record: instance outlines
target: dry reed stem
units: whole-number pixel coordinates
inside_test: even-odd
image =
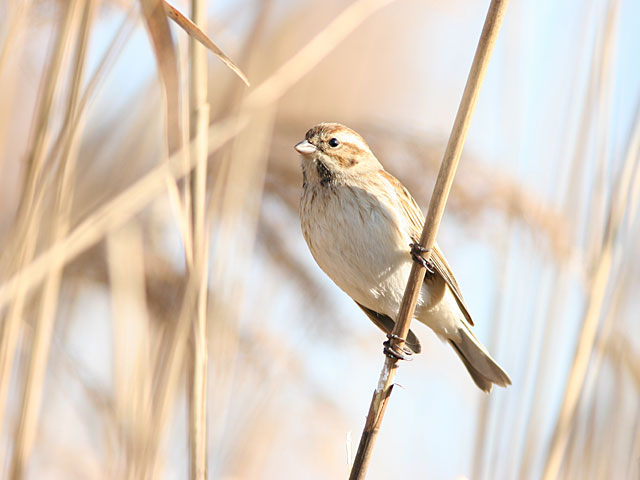
[[[637,459],[640,458],[640,408],[639,408],[634,422],[635,428],[635,433],[633,438],[629,457],[630,459],[628,467],[626,473],[627,474],[626,478],[635,478],[640,474],[640,465],[638,465]],[[635,477],[633,476],[632,472],[635,472]]]
[[[214,177],[208,210],[208,223],[216,225],[213,256],[217,259],[212,268],[210,282],[215,293],[209,314],[212,321],[209,336],[211,340],[212,362],[210,408],[217,413],[216,418],[227,418],[234,407],[233,385],[237,375],[241,339],[238,330],[238,321],[244,308],[239,306],[248,304],[245,294],[248,277],[238,277],[237,271],[249,271],[254,258],[253,251],[259,222],[260,202],[262,198],[272,138],[276,107],[272,105],[255,112],[248,123],[226,150],[221,153]],[[248,38],[239,57],[249,64],[255,46],[260,37],[271,2],[266,0],[255,19]],[[233,82],[224,102],[217,109],[223,116],[236,109],[241,111],[245,106],[246,95],[240,84]],[[220,451],[228,448],[228,437],[225,431],[226,422],[218,421],[212,425],[210,437],[213,450]],[[253,421],[252,428],[257,428],[259,422]]]
[[[241,305],[254,304],[255,299],[246,299],[248,278],[237,273],[249,271],[255,258],[253,254],[263,189],[267,166],[276,108],[272,107],[256,114],[249,125],[234,141],[224,161],[227,165],[224,169],[225,176],[217,186],[222,190],[212,197],[209,212],[218,232],[214,238],[216,263],[212,266],[211,279],[212,289],[217,291],[209,313],[212,320],[210,333],[213,364],[210,406],[221,418],[227,418],[229,410],[234,407],[232,389],[236,374],[240,341],[238,330],[238,321],[243,312]],[[212,448],[219,450],[225,448],[224,422],[218,422],[217,428],[212,428]],[[239,217],[239,210],[244,213]]]
[[[65,18],[58,35],[54,49],[54,55],[41,85],[42,91],[42,97],[39,103],[32,146],[26,161],[26,169],[17,218],[21,220],[29,212],[33,201],[36,197],[36,189],[41,178],[45,165],[47,146],[50,139],[50,122],[56,94],[62,76],[61,71],[66,53],[66,48],[73,23],[77,21],[78,5],[75,0],[69,3],[65,12]]]
[[[12,6],[8,8],[9,12],[4,22],[0,31],[4,32],[3,36],[0,40],[2,46],[0,49],[0,76],[3,73],[9,53],[15,46],[14,40],[22,24],[25,17],[31,6],[31,0],[14,0]]]
[[[631,285],[631,269],[620,269],[620,256],[614,252],[613,258],[617,260],[618,274],[613,274],[617,280],[613,286],[610,295],[610,305],[607,313],[599,329],[598,335],[592,348],[596,353],[590,363],[590,367],[587,373],[583,388],[582,396],[586,398],[586,393],[590,392],[592,397],[598,398],[597,384],[600,378],[600,373],[603,362],[606,358],[604,354],[611,346],[612,342],[617,339],[613,336],[615,320],[618,320],[623,312],[623,303]],[[621,367],[620,358],[610,358],[612,363],[616,363]],[[595,440],[595,435],[586,436],[589,442]],[[622,248],[620,242],[617,246],[618,254]],[[595,414],[587,417],[591,421],[595,419]],[[617,373],[623,369],[617,368],[613,370]],[[605,478],[600,475],[596,478]]]
[[[610,358],[610,360],[621,363],[630,376],[633,382],[633,387],[640,395],[640,356],[634,350],[633,346],[627,337],[620,333],[613,333],[606,343],[601,346],[601,354]]]
[[[259,7],[259,13],[256,15],[249,34],[243,44],[238,55],[238,63],[245,65],[251,65],[253,60],[256,55],[257,48],[267,25],[268,16],[272,9],[273,4],[273,0],[261,0]],[[217,113],[220,117],[224,117],[228,115],[234,106],[239,105],[246,92],[239,83],[235,82],[229,87],[224,99],[219,100],[217,107]]]
[[[544,355],[544,350],[546,346],[545,333],[554,326],[558,311],[567,297],[567,277],[564,270],[554,275],[542,269],[537,275],[535,282],[529,280],[527,287],[534,308],[530,318],[525,321],[531,327],[526,334],[530,339],[530,350],[521,356],[525,358],[519,377],[523,379],[521,393],[521,413],[515,421],[499,431],[504,436],[509,435],[514,439],[527,438],[531,422],[528,415],[524,413],[528,398],[534,393],[536,385],[535,379],[539,370],[539,358]],[[498,475],[507,478],[520,478],[515,472],[521,468],[521,459],[514,455],[509,458],[508,466],[505,473]],[[496,467],[503,466],[508,462],[500,463],[494,460],[491,464]],[[525,251],[535,251],[535,244],[525,248]],[[566,265],[565,261],[559,260],[559,265]],[[495,471],[497,476],[497,467]]]
[[[39,314],[35,327],[31,355],[29,360],[22,398],[20,419],[15,437],[13,456],[10,469],[10,478],[21,478],[30,454],[35,436],[41,402],[44,379],[57,307],[63,264],[52,266],[43,289]],[[63,144],[62,160],[63,164],[58,173],[56,202],[53,214],[53,225],[51,229],[51,238],[52,242],[64,237],[68,232],[73,193],[73,181],[75,177],[75,166],[79,144],[79,132],[75,130],[67,135]],[[69,124],[76,113],[80,88],[82,81],[89,34],[93,13],[94,2],[90,0],[84,4],[83,14],[78,27],[79,32],[76,47],[72,84],[65,124]]]
[[[113,342],[114,416],[118,425],[118,435],[124,450],[125,465],[118,468],[118,476],[133,480],[139,478],[148,468],[148,459],[144,449],[149,440],[150,427],[154,420],[150,407],[151,397],[150,338],[151,330],[145,292],[144,255],[143,235],[136,222],[129,222],[121,229],[114,232],[107,237],[107,259],[113,317]]]
[[[557,478],[569,436],[570,430],[583,386],[592,350],[612,267],[614,248],[618,239],[619,230],[629,205],[636,199],[631,198],[632,188],[640,174],[640,169],[637,164],[640,160],[640,105],[638,105],[634,122],[634,130],[631,134],[618,184],[611,202],[602,243],[602,249],[597,259],[593,275],[590,280],[587,303],[576,349],[559,414],[549,448],[544,470],[543,479],[550,480]]]
[[[106,74],[120,54],[133,32],[136,25],[137,17],[137,9],[134,2],[129,8],[127,13],[107,47],[90,79],[89,79],[76,108],[74,117],[64,122],[59,135],[51,150],[50,157],[57,158],[63,141],[69,133],[74,131],[78,128],[78,124],[86,113],[89,102],[96,93],[104,80],[107,76]]]
[[[557,191],[563,192],[559,201],[570,229],[576,231],[587,226],[580,226],[580,217],[572,210],[572,206],[586,204],[586,200],[580,198],[581,193],[580,188],[581,182],[569,180],[580,178],[583,161],[588,155],[587,147],[589,143],[591,134],[590,126],[596,106],[596,100],[598,96],[599,84],[598,79],[604,63],[604,42],[595,42],[592,49],[588,79],[581,108],[577,118],[579,122],[576,138],[573,142],[567,142],[567,146],[573,144],[573,152],[567,151],[566,156],[572,157],[565,181],[568,187],[558,186]],[[541,381],[535,383],[532,402],[532,409],[527,416],[528,420],[525,430],[525,436],[524,455],[519,469],[518,478],[522,478],[531,472],[534,459],[534,443],[539,433],[537,426],[540,421],[539,407],[543,404],[546,391]],[[547,309],[545,331],[547,337],[555,335],[556,326],[554,322],[557,317],[558,306],[565,302],[568,295],[568,280],[566,267],[571,265],[571,257],[568,266],[566,256],[557,258],[566,269],[559,268],[559,278],[554,278],[553,295]],[[541,354],[541,364],[538,371],[544,372],[550,369],[553,356]],[[585,225],[591,220],[589,209],[584,209]],[[588,42],[586,31],[584,41]],[[576,238],[585,238],[582,234]]]
[[[23,25],[26,14],[31,9],[31,0],[14,0],[11,6],[6,7],[7,14],[0,29],[0,45],[0,78],[2,78],[10,53],[16,50],[18,33]],[[5,145],[6,137],[9,129],[8,126],[13,120],[10,115],[5,115],[0,120],[0,145]],[[0,171],[5,171],[5,163],[7,155],[0,155]],[[12,105],[4,105],[5,111],[10,112],[16,107]],[[5,88],[5,95],[8,89]]]
[[[197,302],[198,293],[197,286],[198,280],[196,276],[190,275],[188,281],[180,313],[173,332],[164,364],[158,360],[157,365],[162,365],[159,369],[159,377],[153,390],[153,407],[156,417],[151,429],[151,433],[147,449],[150,460],[150,467],[145,473],[145,478],[157,478],[160,464],[159,447],[163,434],[173,403],[183,361],[185,357],[184,353],[190,328],[193,324],[192,320]]]
[[[203,29],[206,29],[206,22],[200,23],[196,21],[195,9],[193,9],[193,4],[198,2],[192,2],[192,7],[194,20],[192,21],[186,17],[174,7],[165,0],[163,0],[166,15],[175,22],[194,40],[211,51],[231,70],[244,82],[246,86],[250,86],[248,78],[220,48],[207,36]],[[204,56],[206,59],[206,52]]]
[[[588,81],[582,101],[582,107],[577,117],[579,122],[577,138],[574,143],[572,152],[568,151],[565,156],[570,156],[571,159],[566,182],[568,186],[563,190],[561,184],[557,190],[562,192],[559,202],[570,229],[576,231],[580,229],[579,218],[572,210],[572,206],[587,203],[580,196],[580,182],[568,180],[580,178],[583,161],[587,155],[590,133],[589,125],[592,119],[591,113],[595,108],[595,102],[598,86],[597,78],[603,63],[603,44],[594,44],[589,63]],[[540,420],[539,408],[543,403],[546,391],[539,380],[535,385],[532,395],[532,408],[527,417],[527,423],[525,427],[525,434],[524,455],[519,468],[518,478],[522,478],[531,473],[534,460],[534,447],[536,427]],[[553,296],[548,305],[544,330],[547,337],[555,335],[555,327],[554,323],[558,306],[565,302],[567,297],[568,275],[567,269],[559,268],[559,275],[554,279]],[[541,355],[541,363],[538,371],[547,371],[551,368],[552,356],[548,355]],[[567,266],[567,256],[558,256],[558,261]],[[588,38],[585,31],[585,44]]]
[[[610,131],[606,127],[606,122],[611,116],[614,91],[612,87],[615,69],[612,64],[615,60],[615,49],[620,20],[620,0],[608,0],[602,35],[603,39],[601,47],[601,63],[596,80],[599,89],[595,101],[594,117],[595,121],[594,130],[600,133],[596,137],[596,142],[594,147],[595,163],[595,170],[591,194],[588,198],[585,213],[589,220],[586,224],[585,237],[587,241],[584,256],[588,259],[596,258],[602,248],[603,240],[601,233],[605,227],[607,212],[607,184],[610,180],[607,169],[608,151],[610,147]]]
[[[429,250],[433,247],[437,232],[451,187],[479,93],[506,9],[509,0],[492,0],[490,4],[465,88],[434,188],[419,244]],[[392,382],[398,367],[396,359],[386,356],[377,387],[374,392],[364,429],[350,476],[351,480],[363,479],[366,474],[380,426],[392,391]],[[425,268],[414,261],[392,334],[391,345],[393,349],[402,348],[408,332],[425,274]],[[430,251],[426,255],[427,262]]]
[[[46,145],[48,141],[49,119],[55,93],[57,88],[68,39],[79,12],[77,1],[72,1],[67,6],[63,22],[59,26],[54,52],[41,85],[42,92],[35,121],[33,125],[32,146],[28,155],[23,189],[18,210],[17,224],[14,228],[14,241],[13,250],[17,252],[14,258],[5,257],[2,261],[10,262],[14,265],[5,265],[9,271],[18,271],[31,262],[35,253],[41,214],[42,201],[45,189],[38,190],[36,186],[40,180],[46,157]],[[2,338],[0,342],[0,432],[5,421],[6,402],[14,357],[17,346],[20,323],[23,315],[28,289],[24,281],[20,281],[16,286],[14,301],[2,325]],[[55,263],[49,263],[50,268]]]
[[[189,425],[190,479],[195,480],[204,480],[207,476],[207,319],[208,244],[207,225],[205,216],[207,175],[209,107],[207,99],[207,86],[208,82],[206,49],[193,35],[190,42],[190,131],[195,143],[191,163],[195,165],[190,184],[193,261],[190,274],[195,276],[198,290],[193,324],[190,375],[189,405],[190,417]],[[204,0],[192,0],[192,15],[196,28],[206,29],[207,5]],[[246,81],[244,75],[231,63],[232,69]],[[223,55],[223,62],[226,56],[220,51],[217,56]]]
[[[622,377],[624,373],[622,356],[614,356],[608,359],[613,373],[615,387],[609,391],[613,398],[609,400],[608,422],[605,428],[605,434],[601,444],[605,447],[585,449],[584,452],[590,460],[597,460],[597,467],[588,469],[587,472],[596,472],[595,478],[622,478],[622,476],[612,474],[614,470],[612,460],[620,448],[615,433],[623,423],[620,414],[624,409],[622,382]],[[619,348],[619,345],[611,345],[615,339],[612,335],[614,319],[620,318],[623,305],[623,292],[628,289],[630,270],[626,269],[622,272],[623,277],[616,283],[611,306],[601,327],[594,347],[595,353],[592,366],[589,370],[585,381],[584,392],[590,392],[594,409],[586,416],[593,425],[597,416],[595,405],[599,398],[599,382],[602,378],[600,374],[603,362],[607,358],[602,354],[606,348]],[[577,442],[573,442],[568,446],[569,452],[581,459],[583,451],[578,449]],[[586,438],[589,443],[594,443],[597,437],[595,432],[588,432]],[[610,472],[607,476],[605,472]],[[597,455],[598,450],[601,454]]]
[[[287,91],[305,75],[310,71],[332,50],[359,26],[365,20],[378,10],[393,2],[395,0],[356,0],[351,4],[267,79],[254,89],[248,96],[246,100],[247,111],[251,111],[274,103]]]
[[[504,228],[504,234],[500,235],[501,240],[501,244],[497,251],[501,253],[498,256],[497,262],[499,266],[498,285],[495,291],[495,297],[492,303],[493,307],[492,313],[489,317],[494,319],[494,323],[490,339],[487,347],[488,351],[496,353],[500,328],[504,321],[504,316],[500,308],[501,303],[500,299],[508,284],[509,259],[511,258],[509,251],[512,244],[508,242],[512,237],[514,226],[513,218],[509,218]],[[487,446],[487,432],[489,428],[491,411],[489,407],[492,396],[483,396],[480,401],[480,405],[478,409],[478,418],[475,435],[473,452],[474,452],[471,472],[474,479],[481,479],[483,474],[485,457]]]
[[[180,126],[179,77],[176,51],[174,45],[169,24],[164,7],[164,0],[140,0],[142,13],[145,19],[157,63],[157,67],[162,83],[165,105],[166,136],[168,152],[173,153],[181,147]]]

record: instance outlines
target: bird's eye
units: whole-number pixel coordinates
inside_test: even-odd
[[[336,138],[331,138],[328,143],[333,148],[338,147],[340,143]]]

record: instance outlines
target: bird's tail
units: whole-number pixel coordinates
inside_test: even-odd
[[[467,326],[463,324],[459,330],[459,340],[449,339],[449,341],[457,353],[467,369],[476,385],[482,390],[486,392],[490,392],[493,384],[503,387],[511,384],[511,380],[505,371],[501,368]]]

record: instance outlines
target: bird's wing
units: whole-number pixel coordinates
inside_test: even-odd
[[[434,246],[430,257],[430,261],[436,271],[445,281],[453,293],[455,297],[459,307],[469,324],[473,327],[474,323],[469,313],[461,293],[460,288],[444,256],[436,243]]]
[[[414,242],[418,241],[420,237],[424,222],[424,217],[422,211],[408,191],[400,181],[384,170],[380,170],[379,173],[391,186],[397,198],[392,200],[392,204],[397,202],[403,215],[407,221],[407,225],[410,231],[410,236]]]
[[[357,302],[355,303],[360,307],[373,323],[385,333],[390,334],[393,330],[395,323],[389,316],[379,313],[364,306]],[[419,340],[412,330],[410,330],[407,336],[405,343],[414,353],[419,354],[421,351],[421,346]]]
[[[424,223],[424,217],[420,208],[414,199],[402,183],[383,169],[380,173],[394,188],[399,201],[398,202],[405,217],[408,221],[410,231],[410,235],[414,242],[418,242],[421,236]],[[435,242],[430,258],[430,260],[437,274],[443,278],[453,293],[460,308],[464,316],[470,325],[474,325],[473,321],[469,313],[458,284],[444,256]]]

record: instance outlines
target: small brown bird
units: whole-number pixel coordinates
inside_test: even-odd
[[[334,123],[322,123],[310,129],[303,140],[294,147],[302,157],[303,187],[300,206],[302,232],[314,259],[325,273],[356,302],[369,318],[383,331],[390,335],[398,312],[413,260],[425,262],[415,245],[420,237],[424,221],[423,213],[405,187],[384,169],[361,136],[345,126]],[[434,245],[414,317],[431,328],[440,338],[449,342],[461,359],[477,386],[488,393],[494,384],[504,387],[512,382],[471,331],[472,321],[456,280],[440,249]],[[416,354],[421,350],[418,338],[410,330],[406,344]]]

